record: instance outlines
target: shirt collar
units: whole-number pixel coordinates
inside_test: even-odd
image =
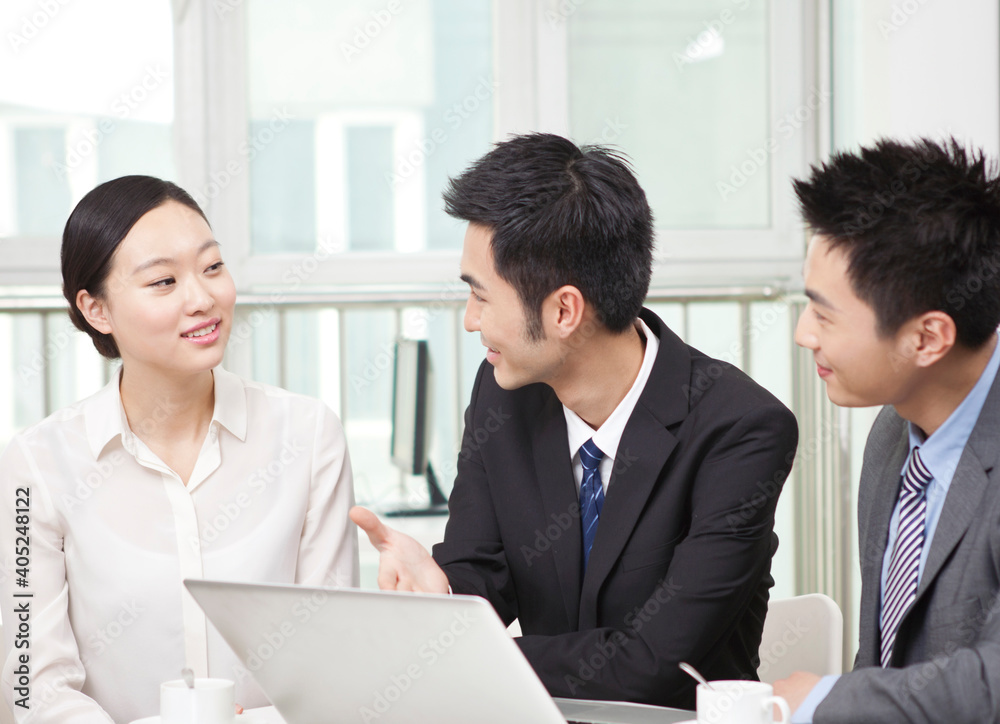
[[[96,460],[110,441],[124,433],[128,428],[127,420],[120,398],[120,386],[121,366],[112,375],[111,381],[91,398],[85,413],[85,429],[90,449]]]
[[[571,458],[577,454],[581,445],[591,438],[606,457],[613,459],[617,458],[617,449],[627,423],[643,390],[648,379],[659,347],[659,340],[642,319],[637,319],[635,325],[637,330],[646,340],[643,360],[638,374],[629,391],[601,427],[596,431],[573,411],[563,405],[563,409],[567,425],[567,433]]]
[[[221,366],[214,368],[215,386],[215,405],[213,415],[213,421],[218,423],[241,441],[245,441],[247,432],[248,416],[246,394],[243,380],[238,376],[225,370]]]
[[[119,367],[108,384],[92,397],[85,413],[85,426],[90,449],[96,460],[111,440],[121,435],[123,446],[134,454],[134,435],[130,429],[120,396],[121,367]],[[241,441],[245,441],[247,429],[247,407],[246,396],[242,379],[219,366],[213,370],[215,390],[215,399],[212,423],[218,423]]]
[[[1000,366],[1000,342],[997,342],[990,359],[976,384],[959,405],[949,416],[939,429],[929,437],[925,437],[922,431],[913,423],[909,423],[909,443],[911,456],[914,448],[919,446],[921,459],[936,481],[948,489],[950,483],[967,442],[976,423]],[[909,463],[909,455],[903,470]]]

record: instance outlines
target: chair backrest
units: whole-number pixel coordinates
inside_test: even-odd
[[[797,671],[807,671],[818,675],[843,674],[843,616],[836,602],[826,595],[817,593],[770,601],[764,625],[762,639],[759,651],[760,661],[758,672],[761,681],[772,683]]]
[[[4,696],[0,696],[0,724],[15,724],[15,720],[13,714],[10,709]],[[2,624],[0,624],[0,642],[3,642],[3,635]]]

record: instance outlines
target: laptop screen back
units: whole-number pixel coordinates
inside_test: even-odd
[[[490,605],[480,597],[444,596],[359,590],[193,580],[184,580],[187,588],[229,645],[234,650],[288,724],[434,722],[438,724],[462,724],[481,719],[529,724],[563,724],[564,718]]]

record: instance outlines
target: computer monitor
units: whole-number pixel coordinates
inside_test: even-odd
[[[447,499],[441,491],[428,458],[431,412],[431,368],[427,341],[422,340],[399,339],[396,344],[394,368],[391,455],[391,461],[407,475],[420,475],[425,477],[428,493],[428,506],[408,507],[384,512],[388,516],[439,515],[447,514]]]

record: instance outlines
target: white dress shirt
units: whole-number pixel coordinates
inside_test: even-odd
[[[598,466],[603,488],[606,495],[616,459],[621,458],[624,466],[637,453],[626,450],[619,456],[618,448],[624,429],[647,382],[658,350],[659,340],[642,319],[636,319],[635,328],[645,340],[645,348],[643,360],[638,374],[630,389],[609,417],[596,431],[578,415],[564,405],[563,410],[566,421],[570,455],[572,462],[576,486],[579,493],[583,477],[583,469],[578,449],[589,439],[593,438],[595,445],[605,454]]]
[[[214,369],[215,403],[212,422],[187,485],[130,430],[120,399],[118,376],[97,394],[58,412],[16,436],[0,458],[0,611],[4,627],[3,694],[17,701],[19,654],[29,654],[30,710],[12,705],[18,719],[34,722],[125,722],[159,713],[159,683],[180,677],[182,667],[190,666],[196,674],[236,680],[236,701],[246,707],[262,706],[268,701],[180,583],[185,578],[348,586],[358,585],[357,536],[347,514],[354,501],[351,468],[343,429],[336,415],[318,400],[240,378],[220,368]],[[30,563],[27,577],[17,572],[14,528],[18,490],[30,492]],[[28,648],[13,648],[19,622],[17,605],[30,609]]]

